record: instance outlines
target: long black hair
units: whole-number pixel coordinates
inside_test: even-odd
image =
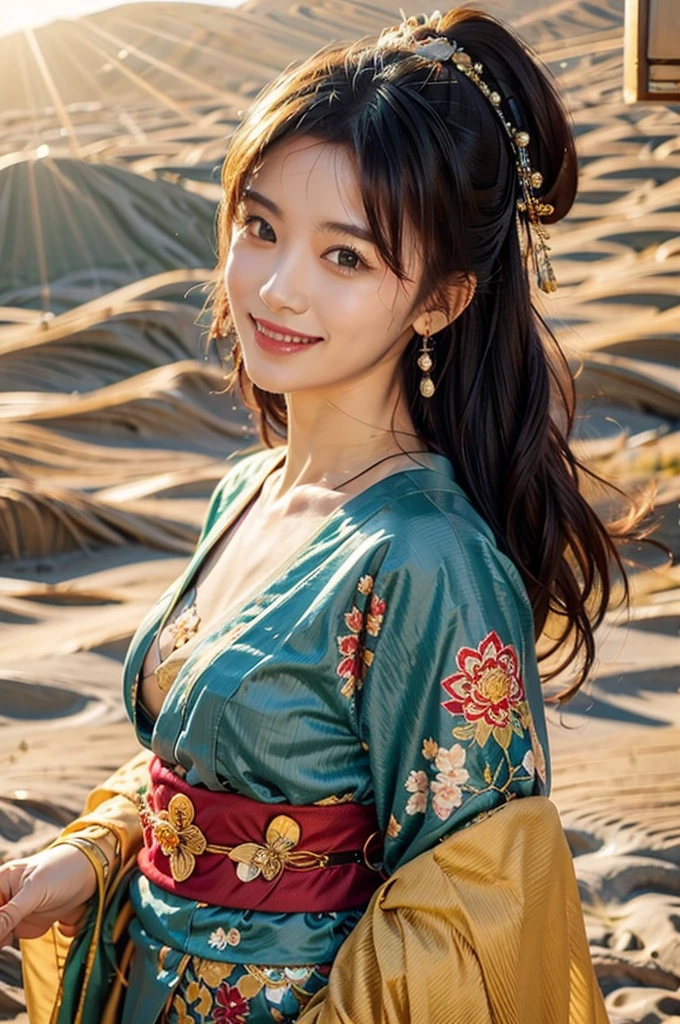
[[[226,390],[238,385],[246,405],[257,414],[260,437],[268,446],[287,433],[285,397],[259,389],[246,375],[223,281],[231,227],[238,218],[245,185],[271,144],[302,135],[346,147],[355,158],[365,213],[382,259],[399,279],[406,277],[401,252],[405,224],[411,224],[422,243],[424,268],[412,309],[428,298],[434,308],[446,309],[445,287],[454,279],[477,278],[473,299],[453,323],[433,336],[435,395],[420,396],[415,333],[402,355],[402,381],[416,431],[431,448],[451,458],[458,481],[522,575],[532,605],[537,640],[550,624],[551,637],[538,657],[560,656],[544,679],[550,679],[580,656],[580,674],[556,699],[567,700],[587,677],[595,657],[594,632],[610,604],[614,563],[621,576],[625,602],[630,593],[618,543],[647,536],[640,524],[652,507],[651,491],[637,501],[629,498],[627,514],[605,524],[582,494],[581,479],[612,487],[577,460],[568,443],[575,415],[574,383],[567,360],[531,300],[530,279],[531,237],[517,213],[518,177],[513,148],[487,96],[449,61],[436,62],[416,55],[404,41],[403,26],[383,31],[380,39],[326,47],[303,62],[291,66],[263,90],[232,137],[222,172],[224,194],[219,213],[219,259],[211,298],[213,319],[209,337],[231,337],[234,366]],[[484,66],[483,79],[500,94],[503,116],[530,136],[529,160],[543,175],[538,197],[555,208],[543,221],[556,222],[570,210],[576,194],[578,174],[574,139],[568,117],[548,71],[508,27],[479,9],[456,8],[443,15],[434,31],[430,19],[409,19],[413,38],[443,36]]]

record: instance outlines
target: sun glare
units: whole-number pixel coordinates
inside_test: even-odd
[[[129,0],[59,0],[55,4],[54,0],[22,0],[22,2],[12,5],[4,4],[0,10],[0,36],[36,27],[61,19],[74,18],[115,7]],[[207,0],[217,6],[237,7],[243,0]],[[182,2],[206,2],[206,0],[182,0]],[[146,0],[146,2],[156,2],[156,0]]]

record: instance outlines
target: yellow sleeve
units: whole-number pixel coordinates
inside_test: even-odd
[[[570,852],[554,805],[544,796],[515,799],[402,866],[377,890],[365,914],[341,948],[330,973],[328,986],[314,997],[299,1018],[300,1024],[406,1024],[423,1021],[451,1024],[525,1024],[528,1020],[549,1024],[607,1024],[608,1018],[592,965]]]
[[[142,843],[142,833],[135,797],[138,789],[148,781],[151,751],[141,750],[104,781],[89,792],[82,814],[61,830],[60,837],[79,833],[94,825],[104,826],[114,832],[119,844],[119,859],[117,869],[112,872],[106,884],[98,877],[98,889],[96,894],[97,918],[87,958],[89,965],[93,962],[106,903],[134,861]],[[44,934],[31,939],[20,939],[25,1000],[31,1024],[55,1024],[60,1003],[63,971],[73,938],[65,936],[54,923]],[[115,977],[108,1003],[98,1024],[110,1024],[119,1019],[115,1010],[122,1001],[125,982]],[[119,914],[113,926],[112,940],[117,942],[125,931],[132,911],[128,901]],[[129,959],[132,943],[129,938],[124,956]],[[74,1022],[85,1023],[79,1010]]]

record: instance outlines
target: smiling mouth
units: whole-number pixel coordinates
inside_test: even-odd
[[[256,318],[252,318],[256,328],[263,335],[277,341],[295,344],[305,344],[314,343],[323,339],[320,338],[306,337],[278,332],[266,327]]]

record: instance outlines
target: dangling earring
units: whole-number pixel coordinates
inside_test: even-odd
[[[429,371],[432,369],[433,363],[428,345],[431,333],[431,314],[425,313],[426,319],[425,333],[422,337],[422,345],[417,360],[418,367],[424,372],[424,376],[420,379],[419,388],[420,392],[424,397],[429,398],[435,393],[435,387],[434,383],[429,375]]]

